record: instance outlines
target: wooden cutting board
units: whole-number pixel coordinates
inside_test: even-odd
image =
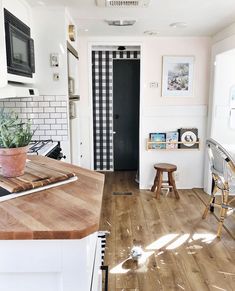
[[[14,178],[6,178],[2,176],[0,167],[0,195],[5,195],[4,192],[13,193],[18,193],[24,191],[33,189],[46,186],[58,182],[67,180],[75,176],[75,174],[64,169],[62,165],[58,168],[52,166],[42,162],[27,160],[26,167],[24,175]]]

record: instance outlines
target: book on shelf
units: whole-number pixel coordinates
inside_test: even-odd
[[[151,142],[156,142],[158,143],[153,143],[150,145],[150,149],[164,149],[166,148],[166,144],[164,143],[159,143],[162,142],[166,142],[166,133],[150,133],[149,137]]]
[[[197,142],[199,141],[198,136],[198,129],[196,128],[181,128],[178,130],[179,134],[179,141],[183,143],[179,144],[179,148],[183,149],[198,148],[199,148],[199,144]]]
[[[179,135],[178,131],[173,131],[169,132],[166,132],[166,149],[176,149],[178,148],[178,144],[177,143],[179,139]]]

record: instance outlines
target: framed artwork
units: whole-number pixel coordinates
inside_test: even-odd
[[[192,97],[193,95],[193,84],[194,62],[194,56],[164,56],[163,59],[162,85],[162,97]]]

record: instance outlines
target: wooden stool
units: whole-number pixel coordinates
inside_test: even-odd
[[[155,164],[154,167],[156,170],[156,176],[154,180],[154,183],[151,189],[152,192],[156,192],[155,191],[157,187],[156,196],[157,197],[155,198],[160,199],[160,195],[162,186],[162,183],[168,183],[167,188],[168,186],[171,192],[173,189],[176,199],[180,199],[179,194],[176,187],[175,180],[173,174],[173,172],[177,170],[177,166],[172,164],[162,163],[157,163],[159,164]],[[163,181],[163,173],[166,172],[168,173],[168,179],[167,181]]]

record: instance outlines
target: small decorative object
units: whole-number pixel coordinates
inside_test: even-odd
[[[132,260],[137,261],[138,261],[138,259],[142,257],[143,253],[143,251],[141,247],[139,246],[134,246],[131,250],[130,257],[131,255]]]
[[[34,133],[31,129],[31,124],[29,121],[22,123],[15,112],[5,113],[2,109],[0,112],[0,158],[1,174],[6,177],[15,177],[23,175],[25,167],[28,148],[28,144],[29,144]]]
[[[193,97],[193,73],[194,57],[187,57],[163,56],[163,66],[162,89],[162,97],[172,97],[176,96],[181,97]]]
[[[151,147],[153,149],[164,149],[166,148],[166,144],[164,143],[163,144],[159,142],[164,142],[166,141],[166,134],[164,133],[150,133],[150,141],[153,142],[157,142],[159,143],[153,143]]]
[[[76,32],[75,25],[70,24],[68,28],[68,32],[70,41],[73,41],[73,43],[76,39]]]
[[[179,134],[177,131],[174,131],[170,132],[166,132],[166,149],[176,149],[178,148],[178,144]]]
[[[199,147],[198,140],[198,129],[196,128],[181,128],[177,131],[179,131],[179,140],[184,143],[178,145],[180,146],[178,147],[186,149],[189,148],[197,148]]]

